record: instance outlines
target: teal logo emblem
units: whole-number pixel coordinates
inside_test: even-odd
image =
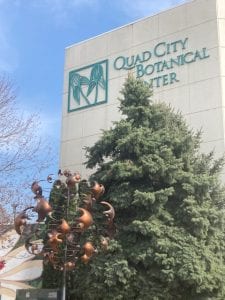
[[[78,69],[74,70],[69,73],[69,79],[68,102],[68,112],[70,112],[90,107],[96,105],[102,104],[107,102],[108,90],[108,60],[106,60]]]

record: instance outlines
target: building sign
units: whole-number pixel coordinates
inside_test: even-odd
[[[128,70],[132,70],[136,78],[142,78],[152,87],[157,88],[176,83],[181,81],[176,71],[180,67],[194,63],[209,58],[210,56],[206,47],[193,50],[188,48],[188,36],[186,38],[169,42],[162,41],[156,44],[151,48],[130,56],[126,56],[120,55],[111,61],[111,66],[115,71]],[[108,59],[82,68],[74,70],[69,73],[68,107],[68,112],[70,112],[86,108],[96,105],[106,103],[108,95]]]
[[[113,65],[115,70],[134,70],[135,75],[137,78],[141,78],[145,75],[144,79],[152,86],[157,88],[160,87],[175,83],[180,81],[174,68],[179,67],[209,58],[209,56],[207,48],[202,48],[194,51],[188,49],[188,38],[186,38],[170,42],[163,41],[159,43],[152,47],[152,49],[148,49],[140,53],[127,57],[123,56],[119,56],[114,60]]]
[[[108,60],[103,60],[105,61],[98,62],[94,64],[78,69],[74,70],[69,73],[69,79],[68,102],[68,113],[73,111],[82,109],[107,102],[108,90]]]

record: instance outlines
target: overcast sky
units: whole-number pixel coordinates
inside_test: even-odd
[[[26,112],[31,112],[38,111],[41,117],[42,123],[42,129],[40,134],[47,136],[55,146],[56,154],[59,150],[61,119],[61,110],[63,79],[64,57],[64,51],[65,47],[134,21],[143,17],[154,14],[187,1],[186,0],[81,0],[0,0],[0,72],[9,74],[18,88],[18,101],[21,108]],[[55,168],[58,169],[58,161]]]

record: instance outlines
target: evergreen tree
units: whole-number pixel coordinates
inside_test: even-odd
[[[116,214],[115,222],[117,227],[115,238],[111,242],[107,253],[99,254],[90,264],[78,267],[75,273],[73,287],[74,299],[90,299],[95,300],[114,299],[128,300],[213,299],[225,299],[225,293],[224,289],[225,277],[224,253],[225,248],[224,233],[224,206],[225,192],[220,183],[219,173],[223,165],[223,159],[214,160],[212,153],[205,155],[199,153],[200,135],[192,132],[188,127],[182,117],[164,104],[151,102],[151,92],[144,82],[129,76],[125,83],[120,101],[120,111],[124,117],[109,130],[103,132],[102,138],[92,147],[88,149],[88,156],[87,167],[91,168],[98,167],[93,178],[105,185],[106,191],[104,198],[109,200],[115,208]]]

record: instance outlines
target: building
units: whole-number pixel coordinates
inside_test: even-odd
[[[101,130],[110,128],[113,121],[120,119],[118,111],[118,96],[128,72],[132,72],[136,77],[141,78],[152,84],[154,93],[153,101],[163,101],[169,104],[184,115],[188,123],[195,130],[202,129],[202,151],[208,152],[214,149],[218,157],[224,153],[225,131],[224,132],[225,104],[225,0],[192,0],[184,4],[143,19],[66,48],[64,78],[62,128],[60,165],[62,169],[68,168],[73,171],[79,170],[83,176],[87,176],[88,172],[83,164],[85,160],[85,152],[84,147],[92,145],[101,135]]]

